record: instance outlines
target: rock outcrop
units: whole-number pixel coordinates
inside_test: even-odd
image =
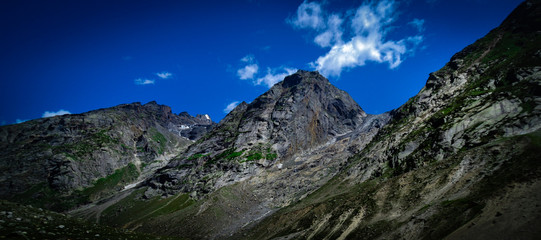
[[[348,94],[336,88],[325,78],[318,73],[299,70],[298,72],[286,78],[249,104],[243,102],[224,118],[212,132],[190,147],[185,153],[174,159],[153,178],[148,183],[152,188],[148,190],[150,195],[158,193],[175,194],[180,191],[194,194],[211,192],[221,187],[261,174],[269,169],[283,169],[294,168],[306,160],[297,158],[328,146],[334,141],[347,138],[351,134],[372,133],[386,123],[387,115],[368,116]],[[367,143],[372,135],[368,134],[361,140]]]
[[[125,186],[147,176],[157,169],[167,164],[169,159],[176,155],[192,142],[183,136],[186,126],[212,126],[212,120],[193,117],[185,114],[181,117],[172,113],[170,108],[152,101],[144,105],[139,103],[125,104],[110,108],[97,110],[81,114],[74,114],[38,119],[19,124],[0,127],[0,165],[3,174],[0,179],[0,197],[45,206],[58,210],[64,210],[89,201],[94,201],[122,189]]]
[[[533,239],[540,234],[539,206],[541,202],[538,194],[541,184],[541,166],[539,162],[541,122],[541,5],[538,1],[525,1],[496,29],[452,57],[450,62],[438,71],[430,74],[425,87],[405,104],[391,113],[391,120],[362,151],[350,159],[346,168],[332,180],[302,200],[272,215],[253,227],[234,236],[243,239],[462,239],[512,239]]]
[[[301,71],[286,78],[249,104],[243,102],[232,111],[207,135],[203,137],[159,171],[124,200],[109,207],[108,213],[97,220],[126,227],[149,230],[163,225],[176,224],[177,220],[146,221],[144,214],[135,220],[125,221],[123,216],[133,210],[123,206],[122,201],[134,201],[141,205],[160,197],[174,201],[185,194],[198,201],[194,205],[175,213],[183,216],[170,217],[183,221],[182,227],[168,228],[167,234],[177,234],[193,236],[197,238],[209,238],[229,236],[257,219],[261,219],[277,209],[298,201],[324,184],[339,172],[349,158],[363,149],[390,118],[390,114],[368,115],[343,91],[338,89],[317,72]],[[226,217],[213,217],[216,211],[228,213]],[[84,216],[93,215],[85,210]]]

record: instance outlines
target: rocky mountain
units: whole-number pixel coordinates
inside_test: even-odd
[[[388,114],[367,116],[347,95],[333,87],[319,73],[300,71],[286,78],[250,104],[242,103],[217,125],[214,130],[194,144],[131,193],[101,211],[100,218],[89,217],[108,224],[144,232],[158,231],[173,236],[189,236],[194,239],[379,239],[431,239],[472,237],[481,239],[502,236],[532,239],[539,234],[540,199],[538,195],[540,170],[538,163],[541,103],[540,92],[540,3],[528,0],[518,8],[495,30],[454,56],[446,66],[430,75],[424,88],[401,107]],[[90,211],[85,216],[97,216]]]
[[[343,91],[336,88],[325,78],[318,73],[301,70],[286,78],[249,104],[241,103],[230,113],[208,134],[202,138],[130,193],[103,203],[107,209],[99,205],[76,212],[76,216],[84,217],[110,225],[145,231],[166,225],[167,234],[189,236],[200,238],[222,237],[231,235],[247,224],[297,200],[324,184],[336,174],[350,156],[362,149],[389,119],[389,114],[368,115]],[[174,214],[162,220],[158,211]],[[215,212],[227,213],[216,218]]]
[[[525,1],[496,29],[452,57],[450,62],[438,71],[430,74],[425,87],[405,104],[391,113],[392,119],[374,138],[368,146],[349,160],[347,167],[325,185],[302,200],[288,206],[234,236],[234,238],[257,239],[474,239],[535,239],[540,235],[541,217],[541,171],[539,158],[541,149],[541,4],[537,1]]]
[[[197,140],[203,136],[213,128],[216,124],[211,119],[209,115],[205,114],[204,115],[198,114],[194,117],[190,115],[186,112],[179,113],[179,121],[173,124],[178,127],[180,124],[180,135],[193,141]]]
[[[194,139],[212,127],[213,123],[208,117],[192,117],[185,113],[178,115],[173,114],[170,108],[152,101],[144,105],[139,103],[125,104],[110,108],[97,110],[81,114],[74,114],[38,119],[19,124],[0,127],[0,167],[3,173],[0,179],[0,197],[57,210],[65,210],[84,203],[97,200],[123,189],[126,185],[145,178],[158,168],[163,167],[174,156],[192,142],[189,138]]]
[[[425,87],[401,107],[381,115],[367,115],[346,92],[338,89],[317,72],[300,71],[287,77],[251,103],[241,103],[214,127],[203,114],[193,118],[185,114],[173,115],[166,107],[155,104],[129,104],[85,114],[37,120],[19,125],[0,128],[2,170],[8,173],[2,182],[28,187],[12,192],[3,184],[4,197],[13,200],[34,198],[49,202],[56,193],[74,199],[96,199],[102,200],[68,212],[72,216],[128,231],[197,239],[535,239],[541,234],[541,88],[541,2],[529,0],[522,4],[496,29],[455,55],[443,68],[429,75]],[[111,169],[104,179],[95,180],[97,161]],[[53,171],[47,164],[59,162],[68,167]],[[27,179],[48,179],[45,185]],[[197,132],[203,129],[213,129],[204,135]],[[31,208],[21,208],[22,212],[36,212]],[[72,182],[78,182],[83,188],[75,188]],[[106,159],[115,159],[116,167]]]
[[[288,168],[296,165],[293,160],[300,154],[308,153],[352,132],[371,132],[372,126],[385,124],[386,115],[376,117],[367,115],[348,94],[331,85],[329,81],[318,73],[299,70],[298,72],[286,78],[249,104],[242,103],[220,122],[216,129],[188,149],[185,153],[174,159],[148,183],[152,188],[174,195],[179,191],[191,193],[194,197],[198,192],[207,193],[219,188],[253,176],[258,172],[274,168]],[[185,184],[185,180],[191,183]]]

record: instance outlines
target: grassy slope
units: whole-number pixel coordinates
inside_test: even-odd
[[[61,214],[29,206],[22,205],[2,200],[0,203],[0,239],[142,239],[157,239],[157,236],[133,232],[90,223]],[[159,237],[159,239],[183,239],[172,237]]]
[[[337,177],[320,189],[294,205],[280,210],[272,216],[264,220],[250,231],[239,234],[234,238],[259,239],[268,239],[298,233],[307,233],[300,238],[311,236],[315,239],[327,238],[332,239],[338,238],[351,226],[355,226],[347,236],[352,239],[374,239],[380,237],[385,237],[393,239],[408,238],[400,229],[412,225],[420,226],[421,232],[414,238],[425,239],[441,239],[483,212],[486,202],[505,194],[507,186],[532,182],[537,182],[541,176],[541,164],[538,160],[537,153],[541,152],[541,131],[533,134],[504,139],[468,150],[450,159],[391,178],[380,177],[360,184],[351,185]],[[488,166],[461,177],[456,183],[454,178],[459,172],[460,164],[464,159],[479,157],[474,163]],[[499,164],[495,155],[507,157],[501,166]],[[471,191],[462,192],[462,187],[468,187]],[[484,178],[472,173],[487,174]],[[540,199],[531,199],[541,205]],[[363,219],[356,224],[356,217]],[[473,182],[473,186],[468,185]]]
[[[375,175],[380,177],[358,184],[350,183],[345,175],[337,177],[302,201],[279,211],[249,231],[238,234],[235,238],[256,238],[266,239],[283,236],[318,239],[347,237],[354,239],[395,238],[426,239],[440,239],[480,215],[488,202],[493,202],[494,197],[506,195],[506,186],[539,182],[539,166],[538,155],[540,151],[539,132],[512,138],[501,138],[502,132],[498,129],[494,132],[476,132],[482,136],[479,141],[466,145],[457,153],[448,152],[442,161],[435,161],[435,153],[449,151],[438,144],[443,132],[450,128],[455,119],[460,119],[468,107],[478,101],[488,104],[505,99],[516,99],[521,102],[522,114],[530,114],[536,106],[532,100],[541,94],[539,83],[534,81],[520,81],[515,77],[521,69],[541,66],[540,58],[534,54],[541,45],[539,34],[531,29],[539,27],[539,12],[516,12],[514,18],[534,16],[532,21],[513,22],[493,31],[455,56],[462,64],[450,63],[434,74],[442,75],[466,72],[471,76],[465,86],[440,110],[419,124],[410,124],[415,118],[417,95],[396,111],[394,120],[386,126],[367,148],[354,160],[353,164],[370,164],[370,158],[363,155],[370,152],[385,151],[390,152],[387,168]],[[409,143],[416,141],[421,145],[405,159],[396,159],[397,154]],[[389,146],[380,143],[392,141],[398,137],[401,141],[390,149],[376,149]],[[469,72],[474,65],[490,66],[480,73]],[[533,198],[529,205],[541,205],[540,200]],[[496,88],[488,88],[489,83],[495,80]],[[519,228],[502,234],[516,234]],[[478,125],[466,130],[475,133]],[[482,166],[477,169],[469,162],[474,162]],[[498,122],[496,126],[503,126],[506,122]],[[525,217],[537,216],[533,213]],[[512,122],[516,119],[505,119]]]

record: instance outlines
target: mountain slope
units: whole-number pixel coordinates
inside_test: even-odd
[[[348,158],[365,146],[389,118],[388,114],[368,115],[353,101],[349,95],[333,86],[317,72],[298,71],[273,87],[250,104],[242,103],[223,119],[213,131],[189,147],[187,151],[174,159],[131,195],[107,208],[98,220],[114,225],[151,232],[158,227],[171,235],[184,235],[196,238],[212,238],[228,236],[254,221],[258,221],[278,208],[297,201],[332,178]],[[182,198],[187,194],[198,201],[177,211],[161,213],[132,214],[140,208],[161,210],[151,204],[162,196],[170,203]],[[87,212],[83,216],[95,216]]]
[[[97,110],[86,113],[59,116],[34,120],[20,124],[0,127],[0,164],[3,174],[0,180],[0,196],[3,198],[49,208],[60,211],[108,196],[131,183],[144,178],[167,163],[169,159],[179,153],[186,146],[192,142],[181,135],[195,125],[196,118],[172,114],[169,107],[150,102],[144,105],[137,103],[121,105],[111,108]],[[206,121],[207,125],[212,127],[212,122]]]
[[[242,178],[246,178],[253,174],[243,170],[256,171],[277,166],[288,167],[289,161],[297,154],[310,151],[339,136],[360,128],[367,116],[348,94],[331,85],[324,77],[315,72],[298,71],[297,73],[287,77],[281,83],[277,84],[250,104],[242,103],[220,122],[216,129],[192,146],[180,157],[172,160],[166,168],[159,170],[163,174],[157,177],[158,181],[151,181],[151,186],[160,188],[165,191],[176,190],[176,186],[186,192],[199,191],[208,192],[225,185],[223,182],[230,182]],[[226,174],[220,178],[210,177],[211,183],[207,181],[203,187],[193,187],[186,184],[178,184],[185,174],[191,181],[195,181],[211,174],[215,175],[220,171],[227,172],[228,169],[237,169],[238,173],[230,175]],[[171,179],[169,187],[162,187],[164,178]],[[199,167],[203,168],[202,174],[192,172]],[[249,169],[252,165],[257,169]]]
[[[238,234],[233,238],[259,239],[441,239],[445,237],[452,239],[486,239],[503,238],[535,239],[540,233],[541,200],[539,193],[541,170],[539,162],[541,117],[541,7],[539,1],[525,1],[497,28],[484,37],[455,55],[447,65],[430,76],[425,87],[404,105],[391,113],[392,119],[363,151],[355,156],[344,170],[324,186],[302,200],[275,213],[250,229]]]

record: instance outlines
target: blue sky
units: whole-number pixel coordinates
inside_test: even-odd
[[[239,101],[250,102],[286,75],[298,69],[318,70],[339,88],[348,92],[368,114],[377,114],[399,107],[423,87],[430,72],[438,70],[457,52],[498,26],[521,1],[515,0],[480,0],[332,1],[273,1],[269,0],[219,1],[82,0],[78,1],[64,0],[10,0],[0,2],[0,121],[2,125],[65,113],[79,113],[126,103],[155,101],[172,107],[174,113],[186,111],[192,114],[208,114],[217,122]]]

